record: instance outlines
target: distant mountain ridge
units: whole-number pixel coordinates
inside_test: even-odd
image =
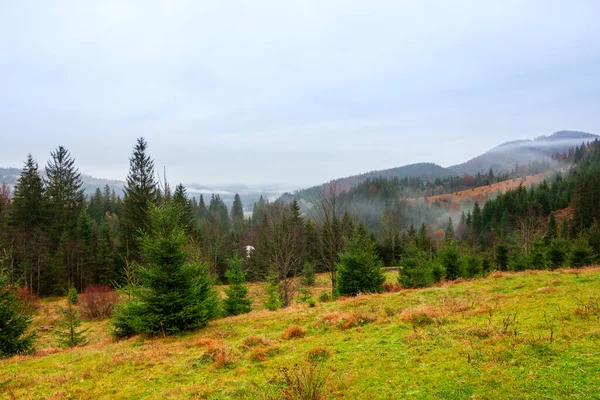
[[[562,130],[547,136],[540,136],[532,140],[518,140],[504,143],[464,163],[455,165],[445,168],[433,163],[424,162],[389,169],[373,171],[367,173],[335,179],[330,182],[335,184],[338,191],[348,191],[354,186],[370,178],[382,177],[387,178],[395,178],[416,177],[426,180],[441,179],[452,176],[475,175],[479,173],[487,173],[491,167],[496,173],[511,171],[517,163],[525,166],[530,162],[535,161],[553,163],[552,154],[567,152],[571,148],[579,145],[583,142],[593,141],[600,138],[600,136],[585,132]],[[320,188],[329,183],[327,183],[298,191],[293,195],[301,199],[308,200]]]
[[[479,172],[486,172],[491,168],[497,172],[507,171],[513,168],[516,163],[522,164],[526,164],[532,161],[541,161],[552,162],[551,155],[558,153],[568,152],[569,148],[577,146],[584,142],[592,141],[599,138],[600,136],[585,132],[573,131],[565,131],[556,132],[548,136],[541,136],[531,140],[519,140],[504,143],[492,149],[487,152],[464,163],[448,167],[448,169],[457,175],[470,174],[475,174]]]

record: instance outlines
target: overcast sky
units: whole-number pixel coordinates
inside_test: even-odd
[[[20,167],[29,151],[44,165],[51,150],[61,144],[71,151],[81,171],[98,177],[124,179],[128,169],[128,158],[137,136],[146,137],[158,168],[166,167],[170,181],[206,184],[232,183],[263,184],[279,183],[289,188],[306,186],[347,175],[428,160],[446,166],[462,162],[508,140],[533,137],[567,128],[600,134],[600,1],[545,1],[257,0],[182,1],[0,0],[0,166]]]

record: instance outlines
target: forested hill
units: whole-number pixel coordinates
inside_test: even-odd
[[[526,164],[532,161],[548,162],[557,154],[562,154],[568,152],[570,148],[581,145],[584,142],[593,141],[600,136],[584,132],[572,131],[559,131],[549,136],[542,136],[532,140],[524,140],[509,142],[503,144],[487,152],[464,163],[452,166],[448,168],[458,175],[469,174],[473,174],[486,171],[491,168],[495,171],[503,171],[513,168],[516,163],[522,164]]]
[[[82,174],[81,177],[83,184],[82,188],[84,189],[86,193],[91,194],[97,189],[102,189],[106,186],[108,186],[112,192],[113,189],[117,194],[122,195],[122,193],[125,182],[116,180],[97,178],[87,175]],[[17,182],[22,171],[17,168],[0,168],[0,184],[5,183],[12,186]],[[42,168],[41,172],[44,177],[44,171]]]
[[[451,177],[462,179],[467,175],[471,175],[473,179],[479,174],[489,174],[490,168],[496,176],[517,173],[518,177],[528,173],[544,172],[539,166],[543,164],[546,171],[558,167],[556,159],[566,158],[570,149],[580,145],[584,142],[591,142],[600,136],[584,132],[574,131],[559,131],[549,136],[542,136],[532,140],[523,140],[504,143],[489,151],[464,163],[445,168],[433,163],[418,163],[390,169],[372,171],[367,173],[336,179],[328,183],[297,191],[294,195],[296,199],[310,201],[318,191],[327,185],[333,185],[339,193],[346,192],[357,185],[370,179],[377,178],[394,179],[417,178],[425,184],[439,182]],[[537,166],[535,172],[524,170],[519,171],[519,166],[527,168],[532,163]],[[470,188],[469,183],[465,187]]]

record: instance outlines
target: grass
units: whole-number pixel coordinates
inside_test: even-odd
[[[138,337],[118,342],[112,341],[107,321],[86,323],[84,327],[91,328],[90,345],[72,349],[57,349],[51,333],[40,332],[37,354],[0,360],[0,395],[7,398],[94,399],[146,398],[155,399],[205,398],[214,399],[277,399],[281,398],[412,399],[525,399],[596,398],[600,390],[600,268],[494,274],[487,278],[425,289],[356,297],[318,304],[313,309],[303,304],[276,311],[258,310],[245,315],[220,319],[198,332],[164,339]],[[42,303],[34,326],[54,324],[58,315],[55,310],[64,299],[46,299]],[[316,292],[326,291],[326,277],[321,276]],[[251,291],[260,298],[260,290],[254,287]],[[391,282],[395,277],[392,272],[388,277]]]

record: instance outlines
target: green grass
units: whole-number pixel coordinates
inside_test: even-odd
[[[328,303],[318,303],[315,308],[299,305],[274,312],[259,310],[246,315],[217,320],[201,331],[178,337],[149,339],[140,337],[118,342],[112,340],[107,322],[87,323],[92,328],[91,345],[70,350],[56,349],[50,334],[40,334],[37,354],[0,360],[0,394],[22,398],[144,398],[159,399],[174,398],[255,399],[285,398],[286,382],[284,369],[293,370],[295,364],[306,365],[309,356],[321,364],[328,377],[324,390],[326,398],[369,399],[501,399],[597,399],[600,392],[600,311],[600,268],[575,271],[498,273],[481,280],[442,285],[432,288],[350,298]],[[36,324],[52,322],[54,300],[44,302]],[[284,339],[284,331],[294,324],[303,329],[305,337]],[[325,290],[326,278],[321,276],[318,291]],[[258,297],[260,289],[255,286],[251,291]]]

